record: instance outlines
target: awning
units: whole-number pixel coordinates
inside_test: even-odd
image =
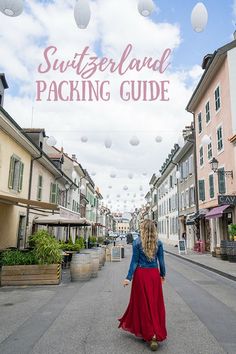
[[[63,217],[62,217],[58,214],[54,215],[53,215],[46,217],[41,217],[34,219],[34,223],[40,225],[60,226],[89,226],[92,224],[85,218],[81,218],[71,219]]]
[[[186,225],[194,225],[195,223],[195,217],[196,213],[191,214],[187,215],[186,221]]]
[[[29,206],[29,207],[42,209],[51,210],[57,210],[59,209],[57,204],[52,203],[48,203],[39,201],[22,198],[17,197],[13,196],[5,195],[0,195],[0,204],[13,205],[22,206],[20,207],[25,207]]]
[[[217,218],[222,217],[224,210],[225,210],[230,207],[228,206],[230,205],[224,205],[216,207],[211,210],[206,214],[206,218],[209,219]]]
[[[201,209],[196,213],[194,214],[193,218],[194,220],[199,219],[200,219],[204,218],[207,213],[208,213],[208,209]]]

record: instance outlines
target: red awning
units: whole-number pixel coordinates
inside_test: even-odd
[[[222,217],[224,210],[228,208],[230,206],[228,205],[221,205],[223,206],[216,207],[211,210],[207,213],[205,217],[207,218],[205,219],[209,219]]]

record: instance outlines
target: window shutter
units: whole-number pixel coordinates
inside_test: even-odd
[[[214,179],[213,175],[209,175],[209,186],[210,198],[214,198]]]
[[[21,162],[20,161],[19,176],[18,191],[20,192],[22,190],[23,182],[24,164]]]
[[[9,174],[8,185],[9,189],[13,189],[13,184],[14,172],[14,168],[15,160],[14,156],[11,156],[10,161]]]
[[[224,172],[224,168],[219,168],[218,171],[218,183],[219,193],[221,194],[225,194],[226,192],[225,180],[225,176],[223,172]]]
[[[199,198],[202,202],[203,201],[205,200],[205,181],[203,180],[199,180]]]

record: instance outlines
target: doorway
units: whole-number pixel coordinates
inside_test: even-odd
[[[19,220],[18,232],[17,243],[17,248],[20,249],[24,248],[25,233],[26,227],[26,216],[24,215],[20,215]]]

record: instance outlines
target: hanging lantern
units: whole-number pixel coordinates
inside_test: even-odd
[[[128,176],[129,179],[133,179],[133,174],[131,173],[129,173]]]
[[[82,136],[81,138],[81,142],[86,143],[88,141],[88,137],[86,136]]]
[[[123,190],[127,191],[128,189],[129,188],[125,185],[123,188]]]
[[[202,145],[209,145],[211,142],[211,140],[209,136],[208,135],[204,135],[201,140]]]
[[[111,178],[115,178],[116,176],[116,174],[115,173],[111,173],[110,176]]]
[[[162,137],[160,136],[156,136],[155,141],[158,143],[162,142]]]
[[[87,0],[77,0],[74,9],[74,15],[75,21],[77,25],[80,29],[84,29],[87,28],[88,25],[90,20],[91,14],[89,3],[89,1]]]
[[[106,138],[104,142],[104,144],[107,149],[111,148],[112,144],[112,140],[110,138]]]
[[[46,143],[48,146],[55,146],[57,142],[55,138],[53,136],[49,136],[51,137],[47,138]]]
[[[133,136],[130,140],[130,142],[129,140],[130,145],[135,146],[139,145],[140,141],[139,140],[136,136]]]
[[[145,17],[149,16],[153,11],[155,7],[153,1],[151,0],[139,0],[138,3],[138,10],[141,15]]]
[[[194,31],[198,32],[202,32],[205,28],[207,24],[208,20],[208,14],[207,10],[205,6],[202,2],[198,2],[194,7],[191,14],[191,23],[194,30]]]
[[[23,11],[24,5],[24,1],[22,0],[0,0],[0,11],[4,14],[11,17],[15,17],[20,15]]]

